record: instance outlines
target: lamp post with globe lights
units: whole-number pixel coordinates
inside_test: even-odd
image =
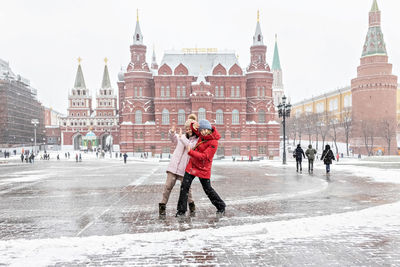
[[[282,122],[283,128],[283,164],[286,164],[286,128],[285,130],[286,124],[286,117],[290,117],[291,107],[292,107],[290,103],[286,103],[286,97],[285,94],[282,98],[282,102],[278,104],[278,110],[279,118],[283,118]]]

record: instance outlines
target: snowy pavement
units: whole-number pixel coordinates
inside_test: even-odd
[[[48,161],[39,161],[34,164],[13,164],[0,166],[0,265],[23,266],[114,265],[134,265],[247,266],[251,265],[280,266],[395,266],[400,264],[400,178],[399,174],[400,162],[346,159],[334,164],[330,176],[325,175],[323,165],[317,160],[314,174],[296,174],[294,161],[283,167],[279,161],[244,162],[216,161],[213,167],[212,185],[227,203],[226,216],[219,219],[197,180],[193,184],[193,193],[197,208],[196,217],[178,220],[174,217],[179,191],[179,182],[174,189],[167,207],[167,218],[158,219],[158,203],[161,197],[167,163],[154,160],[131,159],[125,166],[120,159],[98,159],[83,155],[83,162],[77,163],[72,160]]]

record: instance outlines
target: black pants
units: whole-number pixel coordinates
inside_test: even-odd
[[[300,167],[300,171],[302,171],[302,159],[300,158],[301,159],[296,159],[296,166],[297,172],[299,169],[299,165]]]
[[[185,173],[181,186],[180,190],[180,194],[177,207],[177,211],[180,213],[184,213],[187,211],[187,207],[188,193],[192,182],[195,177],[195,176],[185,172]],[[226,205],[225,205],[224,201],[220,198],[216,191],[211,187],[211,183],[210,179],[206,179],[198,177],[202,186],[204,191],[210,200],[213,205],[218,209],[216,210],[224,210]]]
[[[308,159],[308,171],[313,171],[313,163],[314,159]]]

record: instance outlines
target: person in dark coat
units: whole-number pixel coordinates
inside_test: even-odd
[[[20,158],[21,156],[21,161],[23,164],[24,158],[24,154],[22,152]]]
[[[210,181],[212,162],[218,146],[218,141],[221,137],[215,127],[211,125],[208,120],[201,120],[198,122],[191,123],[191,129],[199,138],[193,150],[189,145],[187,148],[190,158],[184,174],[183,182],[181,184],[180,194],[177,207],[177,212],[176,216],[184,216],[187,210],[188,193],[193,179],[197,176],[200,181],[204,191],[212,203],[217,209],[217,215],[220,216],[225,214],[225,209],[226,205],[225,203],[211,186],[211,181]]]
[[[332,160],[335,160],[335,157],[329,145],[326,145],[324,150],[321,156],[321,160],[323,160],[325,165],[326,165],[326,173],[329,173],[330,171],[330,165],[332,164]]]
[[[305,153],[308,159],[308,171],[309,173],[313,173],[313,164],[315,157],[317,153],[317,151],[313,148],[312,147],[311,143],[308,147],[308,148]]]
[[[299,172],[299,166],[300,168],[300,172],[302,172],[302,158],[305,158],[305,155],[303,150],[300,145],[301,144],[298,144],[293,156],[296,158],[296,171]]]
[[[126,154],[128,153],[124,153],[123,155],[125,165],[126,164],[128,155]]]

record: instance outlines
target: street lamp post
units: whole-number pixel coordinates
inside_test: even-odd
[[[283,126],[283,164],[286,164],[286,128],[285,130],[286,124],[285,126],[286,121],[286,117],[290,117],[291,105],[290,103],[286,103],[286,97],[285,94],[282,98],[282,104],[281,102],[278,106],[278,110],[279,118],[283,118],[282,122]]]
[[[39,120],[37,119],[33,119],[32,118],[31,123],[34,124],[34,145],[33,154],[37,154],[35,153],[36,149],[36,128],[39,123]]]

